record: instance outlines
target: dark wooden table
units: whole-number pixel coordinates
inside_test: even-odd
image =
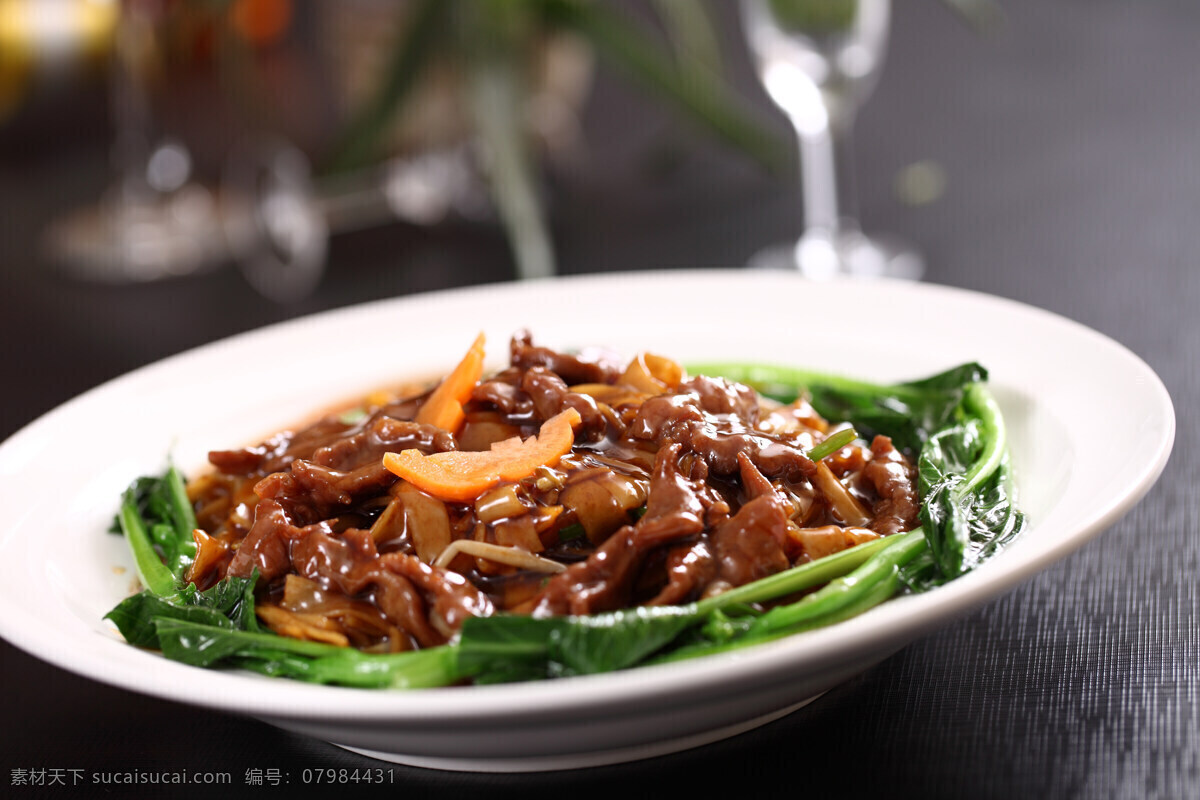
[[[887,74],[861,116],[858,143],[862,216],[867,227],[899,231],[919,244],[929,260],[926,280],[1014,298],[1078,320],[1125,344],[1158,371],[1175,400],[1179,423],[1174,454],[1161,481],[1128,516],[1079,552],[970,616],[916,643],[780,721],[718,744],[638,763],[583,771],[517,776],[457,774],[394,766],[395,791],[410,796],[476,793],[568,797],[585,788],[606,794],[711,794],[717,777],[734,780],[744,796],[799,796],[822,789],[848,796],[1185,798],[1200,796],[1200,500],[1200,419],[1193,409],[1200,392],[1200,80],[1200,6],[1183,1],[1007,0],[1009,29],[996,40],[977,40],[932,0],[905,0],[897,10]],[[210,340],[307,312],[382,297],[511,278],[505,240],[489,225],[457,223],[426,230],[399,225],[335,239],[328,273],[314,297],[286,307],[262,301],[233,270],[156,284],[113,288],[65,279],[42,256],[39,231],[58,212],[94,198],[107,179],[104,141],[94,136],[55,129],[38,135],[7,132],[0,153],[0,350],[5,378],[0,437],[76,394],[125,371]],[[597,87],[587,117],[589,156],[553,180],[554,230],[564,273],[654,268],[737,266],[762,245],[793,235],[798,211],[793,174],[767,175],[694,136],[639,96],[605,78]],[[238,795],[265,791],[244,781],[250,771],[387,766],[256,721],[119,691],[54,668],[0,642],[0,794],[16,798],[120,791],[89,785],[38,789],[10,785],[19,770],[210,770],[230,772]],[[937,162],[947,179],[942,197],[921,205],[899,203],[892,182],[901,169],[917,161]],[[753,82],[741,53],[733,68],[752,105],[782,136],[788,132]],[[1124,420],[1104,431],[1119,452]]]

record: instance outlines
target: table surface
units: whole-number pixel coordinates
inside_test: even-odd
[[[584,785],[607,792],[704,789],[718,770],[762,797],[825,788],[851,795],[1013,797],[1200,797],[1200,595],[1198,591],[1200,422],[1192,407],[1200,391],[1200,227],[1195,210],[1200,199],[1200,81],[1194,80],[1200,6],[1183,2],[1005,0],[1008,28],[994,39],[977,39],[932,0],[912,0],[896,10],[887,72],[860,117],[856,147],[864,227],[899,232],[919,244],[929,263],[925,280],[1013,298],[1070,317],[1125,344],[1161,375],[1178,409],[1177,444],[1164,476],[1140,504],[1099,538],[1003,597],[834,689],[805,708],[757,730],[696,750],[619,766],[533,775],[474,775],[394,767],[395,781],[421,796],[480,791],[558,796]],[[115,287],[64,279],[42,255],[40,232],[55,214],[95,198],[108,177],[101,119],[47,136],[5,135],[0,152],[0,343],[7,388],[0,412],[0,438],[96,383],[192,346],[271,322],[368,299],[511,278],[512,268],[504,240],[492,225],[461,222],[425,229],[398,224],[334,239],[328,272],[314,297],[285,307],[264,302],[231,269],[157,284]],[[587,150],[552,179],[554,233],[563,273],[741,265],[761,245],[794,236],[799,211],[793,172],[765,173],[695,135],[625,86],[601,76],[586,115]],[[231,771],[238,786],[248,770],[377,767],[386,765],[260,722],[139,696],[59,670],[0,642],[0,786],[22,769]],[[899,203],[893,181],[902,167],[934,161],[947,177],[942,197],[920,205]],[[750,76],[744,52],[734,52],[730,66],[749,103],[773,131],[788,132]]]

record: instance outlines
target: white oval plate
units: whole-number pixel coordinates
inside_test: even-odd
[[[128,374],[84,394],[32,423],[0,446],[0,497],[14,515],[0,537],[0,636],[59,667],[132,691],[248,715],[377,756],[423,766],[496,771],[565,768],[635,759],[715,740],[776,717],[1011,587],[1074,550],[1120,517],[1148,490],[1165,465],[1173,442],[1174,414],[1168,393],[1152,370],[1124,347],[1074,322],[1015,302],[927,284],[880,282],[811,282],[789,275],[738,270],[625,274],[476,288],[389,300],[312,316],[214,343]],[[102,615],[129,593],[135,571],[122,538],[106,533],[124,487],[138,475],[162,471],[168,451],[185,471],[202,468],[207,450],[249,443],[327,406],[404,379],[438,374],[457,361],[480,328],[488,334],[492,366],[503,365],[512,332],[529,327],[537,342],[556,347],[605,345],[627,354],[647,349],[687,361],[740,360],[791,364],[883,382],[920,377],[971,359],[985,365],[1008,423],[1019,501],[1032,522],[1017,542],[978,570],[928,594],[899,598],[845,623],[729,654],[611,674],[525,684],[396,692],[318,686],[242,673],[200,670],[126,645]],[[1119,458],[1111,450],[1114,424],[1121,429]]]

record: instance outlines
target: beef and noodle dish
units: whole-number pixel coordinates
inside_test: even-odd
[[[511,339],[507,368],[485,375],[482,334],[451,373],[428,385],[375,393],[357,404],[249,446],[210,451],[210,469],[187,482],[180,539],[171,545],[170,525],[149,518],[157,508],[170,523],[170,480],[128,492],[120,523],[132,545],[145,529],[158,563],[141,568],[149,605],[110,614],[129,640],[176,656],[206,630],[245,637],[244,649],[229,644],[227,664],[326,682],[362,683],[288,665],[344,649],[367,655],[450,650],[469,643],[463,629],[488,619],[535,624],[635,609],[643,623],[660,608],[728,621],[726,639],[696,632],[648,645],[638,658],[679,650],[714,651],[747,634],[763,638],[845,618],[897,592],[952,577],[994,546],[968,538],[948,569],[946,551],[926,534],[940,519],[923,511],[917,460],[923,443],[940,432],[901,426],[897,442],[873,425],[826,419],[803,387],[781,401],[724,376],[690,373],[672,359],[648,352],[622,358],[601,350],[558,352],[520,332]],[[993,422],[972,391],[981,385],[981,367],[954,385],[948,430],[973,408],[985,426]],[[851,582],[832,580],[853,570],[873,569],[888,591],[868,598]],[[432,684],[486,678],[486,669],[459,657]],[[212,608],[214,623],[190,628],[197,618],[170,610],[188,606]],[[812,579],[791,580],[809,565],[837,564],[844,566]],[[995,514],[994,495],[1004,476],[988,476],[987,513]],[[306,643],[303,651],[262,645],[266,639]],[[768,626],[779,613],[828,605]],[[1016,533],[1016,513],[995,542]],[[422,685],[400,678],[388,685]],[[152,576],[170,570],[166,584]]]

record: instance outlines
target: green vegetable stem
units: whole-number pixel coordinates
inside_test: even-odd
[[[170,617],[156,620],[157,637],[164,655],[175,660],[202,667],[224,664],[270,675],[285,676],[315,683],[372,688],[412,689],[447,685],[457,679],[454,648],[445,646],[392,654],[369,654],[350,648],[283,637],[270,633],[252,632],[199,623]]]
[[[140,478],[125,491],[118,517],[119,528],[124,534],[134,555],[137,571],[144,585],[158,595],[172,595],[195,559],[196,549],[193,537],[196,521],[182,477],[173,464],[161,478]]]

